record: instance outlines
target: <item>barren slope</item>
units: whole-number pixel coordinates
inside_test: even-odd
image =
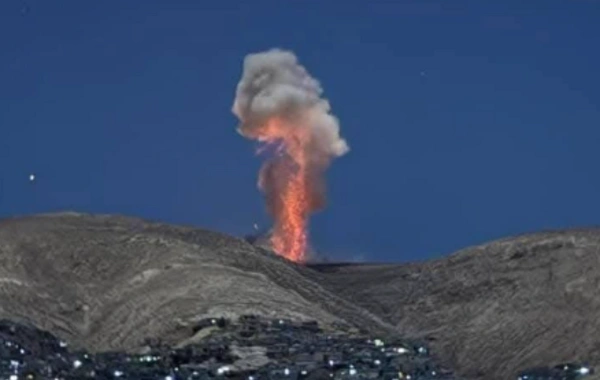
[[[436,340],[430,343],[441,355],[442,359],[465,375],[486,379],[507,379],[512,377],[517,369],[580,360],[596,366],[600,363],[600,230],[590,229],[541,233],[510,238],[463,250],[447,258],[429,262],[406,265],[370,265],[330,266],[321,268],[320,279],[333,291],[381,316],[385,320],[395,324],[401,332],[415,336],[428,336]]]
[[[398,332],[407,337],[432,337],[430,344],[446,363],[471,378],[510,379],[518,369],[585,359],[592,365],[600,365],[600,230],[577,230],[526,235],[463,250],[447,258],[429,262],[405,265],[331,265],[309,268],[292,264],[242,240],[203,230],[165,225],[131,218],[74,214],[54,214],[0,221],[0,317],[27,321],[52,332],[75,345],[95,350],[134,349],[142,345],[145,338],[160,338],[174,344],[190,337],[193,321],[207,317],[252,313],[294,319],[316,319],[325,324],[348,323],[374,333]]]
[[[300,320],[313,318],[325,324],[346,322],[375,331],[389,331],[375,317],[328,292],[301,274],[309,269],[296,266],[242,240],[203,230],[152,223],[130,218],[64,213],[5,220],[0,223],[0,317],[29,322],[48,330],[77,346],[84,346],[91,350],[134,349],[143,344],[145,338],[160,338],[173,344],[189,337],[192,321],[207,317],[238,315],[248,313]]]

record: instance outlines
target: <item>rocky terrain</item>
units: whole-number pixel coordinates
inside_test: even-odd
[[[295,266],[272,254],[254,247],[243,240],[208,231],[146,222],[131,218],[69,214],[54,214],[29,218],[5,220],[0,225],[0,312],[2,317],[17,321],[24,321],[54,333],[75,345],[93,350],[134,349],[147,337],[161,337],[174,344],[186,337],[190,326],[195,320],[213,316],[235,316],[249,313],[301,320],[315,319],[327,326],[338,323],[363,326],[373,332],[388,331],[392,328],[370,313],[338,297],[302,275],[306,268]]]
[[[404,265],[295,265],[245,240],[195,228],[173,226],[124,217],[62,213],[4,220],[0,222],[0,317],[13,322],[29,324],[50,332],[75,350],[84,349],[92,354],[117,350],[135,354],[147,349],[148,342],[156,340],[170,347],[181,347],[194,343],[195,325],[208,318],[235,319],[247,314],[293,321],[317,321],[324,331],[345,331],[355,335],[424,340],[431,349],[432,362],[456,370],[461,377],[472,379],[516,379],[520,371],[529,368],[567,363],[584,363],[592,368],[600,363],[600,340],[597,336],[600,274],[600,230],[575,230],[525,235],[467,249],[440,260]]]
[[[334,379],[339,380],[380,379],[449,380],[456,379],[449,370],[439,367],[432,361],[427,348],[414,342],[399,340],[385,341],[340,331],[334,334],[323,331],[316,322],[299,323],[281,319],[266,319],[251,315],[245,315],[233,320],[223,318],[202,320],[194,325],[195,334],[184,346],[170,347],[157,342],[147,345],[143,353],[108,352],[94,353],[70,350],[67,343],[37,328],[0,320],[0,374],[1,378],[52,379],[163,379],[167,380],[232,378],[253,380],[268,379],[294,380],[299,379]]]
[[[600,230],[588,229],[539,233],[510,238],[463,250],[443,259],[407,265],[366,265],[326,266],[316,267],[322,272],[318,279],[330,289],[346,299],[372,311],[386,321],[394,324],[403,336],[425,336],[435,351],[449,364],[458,369],[465,377],[487,379],[505,379],[515,375],[517,369],[574,361],[583,361],[595,365],[600,363]]]

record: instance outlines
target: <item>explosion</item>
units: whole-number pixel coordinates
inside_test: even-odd
[[[265,194],[268,212],[274,220],[271,242],[274,252],[296,262],[305,262],[308,245],[308,225],[310,214],[325,207],[325,172],[333,158],[341,156],[350,150],[347,144],[340,136],[338,120],[331,114],[328,101],[320,97],[323,91],[319,82],[310,76],[292,52],[275,49],[264,52],[248,55],[244,60],[242,77],[238,85],[232,111],[240,119],[239,134],[260,143],[259,153],[270,152],[259,173],[258,187]]]

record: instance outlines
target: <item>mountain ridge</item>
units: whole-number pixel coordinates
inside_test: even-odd
[[[158,338],[172,344],[180,343],[189,337],[191,326],[200,318],[254,313],[268,317],[278,316],[295,320],[316,320],[333,330],[341,328],[383,336],[397,336],[427,340],[444,364],[470,379],[505,379],[514,376],[519,369],[575,361],[600,365],[600,341],[595,338],[600,328],[600,253],[600,229],[594,227],[554,230],[503,238],[463,249],[445,257],[416,263],[311,263],[304,265],[293,263],[241,238],[189,226],[177,226],[133,217],[65,212],[0,219],[0,317],[25,321],[52,332],[75,345],[97,351],[118,349],[139,350],[147,338]]]

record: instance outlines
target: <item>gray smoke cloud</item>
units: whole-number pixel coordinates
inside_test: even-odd
[[[237,86],[232,112],[241,120],[237,132],[248,138],[274,145],[279,149],[261,167],[258,185],[265,195],[269,212],[276,220],[272,231],[280,253],[298,261],[306,257],[308,245],[307,228],[310,213],[323,208],[325,204],[325,172],[333,158],[343,155],[349,151],[348,143],[340,137],[340,126],[337,118],[331,114],[329,102],[321,96],[323,91],[319,82],[310,76],[292,52],[275,49],[264,52],[249,54],[244,60],[242,77]]]
[[[255,137],[253,130],[261,127],[267,119],[278,117],[291,121],[301,118],[307,122],[297,123],[291,123],[290,127],[311,129],[312,143],[311,150],[314,155],[332,158],[341,156],[349,151],[349,147],[345,140],[340,137],[340,127],[337,118],[331,114],[329,102],[321,97],[323,90],[319,82],[308,74],[305,68],[299,64],[298,60],[293,52],[277,49],[273,49],[265,52],[250,54],[244,59],[242,77],[238,85],[232,111],[241,121],[238,131],[243,135],[251,138]]]

